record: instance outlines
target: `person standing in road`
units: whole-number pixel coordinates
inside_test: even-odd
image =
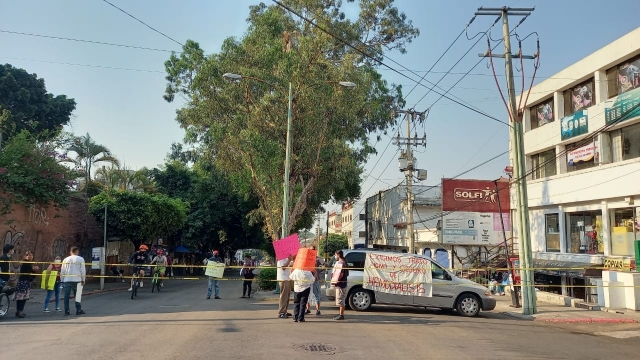
[[[84,286],[86,278],[86,274],[85,261],[82,257],[78,255],[79,251],[79,247],[73,246],[70,250],[70,255],[62,261],[61,272],[61,279],[64,289],[64,299],[65,317],[70,315],[69,299],[72,291],[77,298],[78,283]],[[76,315],[81,315],[85,314],[81,307],[81,302],[76,300],[75,303],[76,311]]]
[[[208,281],[207,299],[211,299],[212,292],[214,292],[214,299],[221,299],[219,296],[219,280],[209,276]],[[223,261],[219,256],[219,252],[216,250],[214,250],[207,259],[205,259],[204,265],[206,266],[210,261],[220,263]]]
[[[293,312],[294,322],[305,322],[305,313],[307,301],[308,300],[311,288],[315,280],[314,274],[310,271],[299,269],[294,269],[290,275],[290,279],[294,281],[294,314]]]
[[[241,274],[244,278],[243,285],[243,293],[241,298],[250,298],[252,289],[252,283],[255,276],[253,272],[254,268],[254,265],[250,255],[246,255],[243,266],[241,270]]]
[[[2,289],[10,279],[11,276],[10,271],[10,266],[11,258],[14,252],[14,245],[10,244],[5,244],[2,250],[2,254],[0,257],[0,289]]]
[[[24,313],[24,308],[30,297],[30,292],[31,284],[35,278],[34,274],[38,272],[39,268],[38,266],[33,265],[33,253],[30,251],[26,251],[23,260],[24,262],[20,264],[19,274],[16,290],[14,294],[14,299],[17,303],[16,308],[17,308],[16,317],[23,318],[27,316]]]
[[[317,255],[316,260],[315,268],[313,272],[315,280],[313,284],[309,299],[306,305],[306,314],[311,314],[311,305],[315,305],[316,309],[316,316],[321,316],[320,305],[320,279],[323,275],[324,261]],[[310,249],[315,251],[316,247],[312,245]]]
[[[286,318],[292,315],[288,312],[288,308],[290,300],[291,287],[290,272],[290,268],[295,258],[295,255],[289,255],[288,257],[277,262],[277,280],[279,283],[280,290],[279,301],[279,318]]]
[[[60,312],[60,283],[61,260],[61,256],[56,256],[54,262],[48,266],[44,282],[47,292],[44,303],[44,313],[50,313],[48,306],[51,298],[55,294],[55,311]],[[56,280],[52,290],[47,287],[50,281],[50,278],[52,271],[56,271]]]
[[[346,303],[347,287],[347,281],[349,273],[347,267],[347,263],[344,258],[343,250],[338,250],[335,254],[336,263],[334,264],[333,273],[340,271],[339,275],[336,275],[336,281],[330,284],[336,287],[336,305],[339,306],[339,314],[333,320],[344,320],[344,312]],[[335,277],[332,273],[332,279]]]

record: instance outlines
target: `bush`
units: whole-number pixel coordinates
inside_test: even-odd
[[[268,268],[266,269],[262,269],[258,277],[258,284],[260,289],[267,291],[271,290],[275,290],[276,287],[277,271],[275,268]]]

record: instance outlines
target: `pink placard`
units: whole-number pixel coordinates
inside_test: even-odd
[[[286,258],[290,255],[296,255],[300,246],[299,240],[297,234],[293,234],[280,240],[273,242],[274,249],[276,254],[276,257],[278,261]]]
[[[502,231],[502,227],[501,220],[504,224],[504,232],[511,231],[511,223],[510,214],[508,213],[502,213],[502,220],[500,214],[501,213],[494,213],[493,216],[493,225],[494,231]]]

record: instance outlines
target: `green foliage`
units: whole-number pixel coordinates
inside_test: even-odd
[[[107,205],[107,236],[112,237],[117,237],[123,240],[130,240],[137,246],[161,236],[174,232],[183,226],[186,218],[189,205],[180,199],[171,198],[165,195],[125,191],[105,191],[91,198],[88,209],[100,224],[104,221],[104,209]]]
[[[384,130],[396,120],[390,116],[392,108],[404,106],[401,88],[390,86],[376,70],[377,62],[366,59],[359,53],[277,7],[261,4],[250,8],[248,32],[241,39],[229,38],[225,40],[219,53],[209,56],[194,41],[187,41],[180,55],[174,54],[165,64],[168,83],[164,98],[172,102],[177,94],[186,97],[188,104],[177,112],[177,120],[186,131],[186,141],[200,147],[197,152],[205,162],[212,162],[233,181],[234,187],[245,194],[254,194],[259,199],[259,211],[255,213],[264,219],[267,234],[274,240],[280,238],[283,200],[282,181],[284,172],[289,84],[293,85],[291,170],[287,233],[311,226],[314,211],[330,200],[341,202],[359,196],[362,165],[375,149],[367,142],[371,133]],[[326,27],[336,30],[342,37],[363,39],[367,45],[365,51],[388,49],[404,51],[405,45],[418,35],[417,31],[393,5],[394,0],[361,0],[358,21],[346,20],[341,8],[342,2],[319,0],[284,1]],[[243,75],[242,82],[228,83],[222,77],[223,73],[234,73]],[[349,81],[357,84],[356,89],[348,90],[338,86],[337,81]]]
[[[90,183],[92,178],[91,175],[93,166],[99,163],[107,163],[118,166],[119,164],[118,160],[114,157],[106,146],[96,143],[87,132],[87,134],[83,136],[74,136],[70,141],[70,143],[66,149],[65,157],[62,161],[73,164],[74,167],[82,171],[85,181],[83,186]],[[70,157],[69,154],[75,154],[75,157]]]
[[[277,274],[277,270],[274,268],[266,268],[261,270],[258,276],[258,284],[260,289],[267,291],[275,290],[276,286]]]
[[[1,140],[5,141],[25,130],[41,139],[54,137],[60,130],[62,126],[69,123],[71,114],[75,110],[76,104],[74,99],[69,99],[64,95],[55,96],[47,92],[44,79],[38,78],[36,74],[29,74],[24,70],[6,64],[0,66],[0,111],[1,115],[0,130],[3,136]]]
[[[50,204],[63,207],[67,205],[74,181],[77,177],[78,173],[58,163],[55,151],[45,144],[39,143],[27,131],[23,131],[8,141],[0,153],[0,188],[8,196],[3,196],[0,200],[3,206],[1,211],[4,215],[10,212],[11,204],[15,203],[28,205],[35,204],[46,205]]]
[[[334,255],[337,250],[346,249],[348,248],[348,240],[346,235],[338,234],[328,234],[325,239],[321,240],[318,247],[319,255],[322,257],[330,257]]]

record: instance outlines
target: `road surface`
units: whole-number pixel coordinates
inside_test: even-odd
[[[3,341],[0,349],[3,359],[109,359],[241,359],[300,359],[325,355],[328,359],[573,359],[638,358],[638,337],[622,339],[573,332],[569,326],[561,328],[535,322],[516,320],[494,313],[486,313],[477,318],[469,319],[440,311],[391,307],[379,307],[371,312],[359,313],[347,311],[345,322],[332,321],[337,309],[332,304],[324,303],[322,317],[308,316],[308,322],[300,323],[277,318],[277,304],[271,301],[256,301],[252,299],[240,299],[242,285],[240,281],[228,281],[221,284],[221,300],[206,300],[206,280],[167,281],[163,292],[151,294],[149,286],[142,288],[137,300],[130,300],[127,291],[113,292],[83,297],[83,306],[87,315],[64,317],[61,313],[42,314],[42,299],[30,300],[25,311],[29,315],[24,319],[15,318],[12,313],[0,322]]]

